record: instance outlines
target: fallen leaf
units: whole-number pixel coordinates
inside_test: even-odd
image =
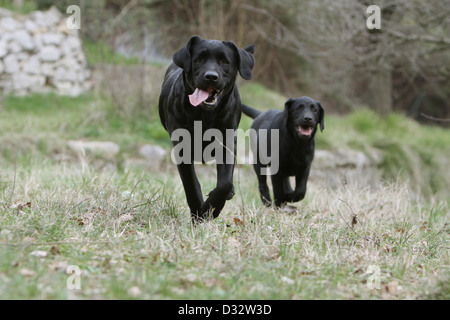
[[[233,219],[235,224],[238,226],[244,226],[244,223],[239,219],[235,217]]]
[[[401,227],[400,227],[396,229],[396,232],[401,233],[405,233],[405,229]]]
[[[106,215],[107,213],[105,210],[99,207],[96,208],[98,209],[94,212],[99,213],[103,215]]]
[[[430,231],[430,230],[427,225],[427,222],[423,222],[420,228],[422,229],[420,230],[428,231],[426,232]]]
[[[23,211],[26,208],[31,208],[31,202],[22,202],[20,199],[15,202],[15,203],[10,206],[11,209],[17,209],[17,212],[20,213],[27,213]]]
[[[352,229],[358,222],[357,215],[356,214],[352,216],[352,220],[351,223]]]
[[[60,250],[59,247],[55,246],[52,246],[50,250],[50,252],[52,255],[56,255],[60,254]]]

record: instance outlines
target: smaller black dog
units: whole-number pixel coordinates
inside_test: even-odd
[[[305,96],[300,98],[290,99],[286,102],[284,111],[278,110],[272,110],[261,112],[243,104],[242,109],[244,114],[254,119],[252,126],[257,135],[250,138],[257,141],[251,141],[253,155],[256,160],[254,167],[258,180],[261,199],[266,206],[271,206],[272,203],[265,175],[261,174],[263,168],[267,166],[260,161],[261,137],[260,129],[266,129],[268,133],[263,147],[267,148],[265,155],[277,150],[270,150],[273,145],[270,132],[278,129],[279,144],[275,143],[279,148],[279,156],[274,158],[279,159],[278,171],[271,173],[275,207],[280,207],[289,202],[297,202],[303,199],[306,193],[306,187],[312,161],[314,157],[315,144],[314,137],[319,124],[322,132],[324,128],[324,110],[319,101]],[[295,176],[295,190],[293,190],[289,181],[290,176]]]

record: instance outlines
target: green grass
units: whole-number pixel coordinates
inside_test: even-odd
[[[83,44],[83,49],[87,59],[88,64],[93,65],[100,63],[110,64],[125,65],[135,65],[140,63],[139,58],[129,58],[122,55],[114,53],[111,47],[107,44],[101,41],[95,42],[85,41]]]
[[[21,14],[28,14],[36,10],[37,10],[37,5],[36,1],[25,0],[20,8],[17,8],[12,0],[0,0],[0,7],[11,11],[20,13]]]
[[[436,196],[445,184],[435,184],[436,192],[425,198],[416,196],[407,180],[415,173],[426,186],[421,170],[436,181],[442,154],[448,154],[448,132],[438,128],[423,127],[397,114],[383,119],[364,109],[346,118],[327,116],[325,132],[317,134],[317,147],[330,149],[348,146],[365,151],[375,148],[384,154],[382,169],[386,174],[386,182],[372,188],[330,187],[319,181],[310,180],[306,198],[296,205],[298,212],[294,214],[262,207],[254,174],[249,166],[239,166],[235,173],[236,196],[228,203],[218,219],[192,227],[181,183],[174,165],[168,160],[156,169],[123,168],[123,161],[136,155],[138,145],[156,141],[168,147],[168,138],[159,122],[155,107],[148,115],[122,117],[108,102],[93,95],[70,98],[53,95],[34,95],[30,97],[7,97],[0,113],[0,299],[408,299],[448,299],[449,260],[448,241],[449,201]],[[122,147],[118,159],[113,160],[70,154],[65,142],[71,139],[114,141]],[[282,107],[284,98],[257,86],[242,86],[246,103],[263,108]],[[199,176],[205,196],[216,183],[213,167],[198,166]],[[81,289],[73,290],[68,287],[72,274],[66,274],[67,266],[77,266],[81,272]],[[369,287],[371,266],[379,269],[380,290]],[[352,225],[353,215],[357,216],[356,224]]]
[[[318,146],[327,149],[336,149],[346,145],[365,152],[370,156],[374,152],[381,155],[382,159],[380,166],[384,178],[392,181],[399,177],[405,181],[409,182],[413,190],[427,196],[438,196],[449,201],[448,192],[450,185],[450,173],[448,169],[448,162],[450,151],[450,133],[448,129],[438,127],[424,126],[402,115],[393,113],[384,118],[367,109],[359,109],[346,118],[327,117],[325,124],[325,134],[320,134],[316,136]],[[326,134],[332,130],[333,134]]]

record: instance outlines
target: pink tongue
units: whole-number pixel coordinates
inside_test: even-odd
[[[300,133],[304,135],[311,135],[312,131],[312,128],[310,127],[304,127],[300,126],[299,129]]]
[[[189,95],[189,99],[190,103],[194,106],[197,106],[203,102],[207,99],[209,95],[208,92],[196,88],[193,94]]]

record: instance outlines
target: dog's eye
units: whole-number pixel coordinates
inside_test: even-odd
[[[198,63],[202,63],[202,59],[200,58],[198,58],[193,61],[198,64]]]
[[[317,110],[317,109],[313,104],[311,107],[311,111],[316,112]]]
[[[219,62],[222,64],[227,65],[231,63],[227,60],[227,59],[223,59]]]

